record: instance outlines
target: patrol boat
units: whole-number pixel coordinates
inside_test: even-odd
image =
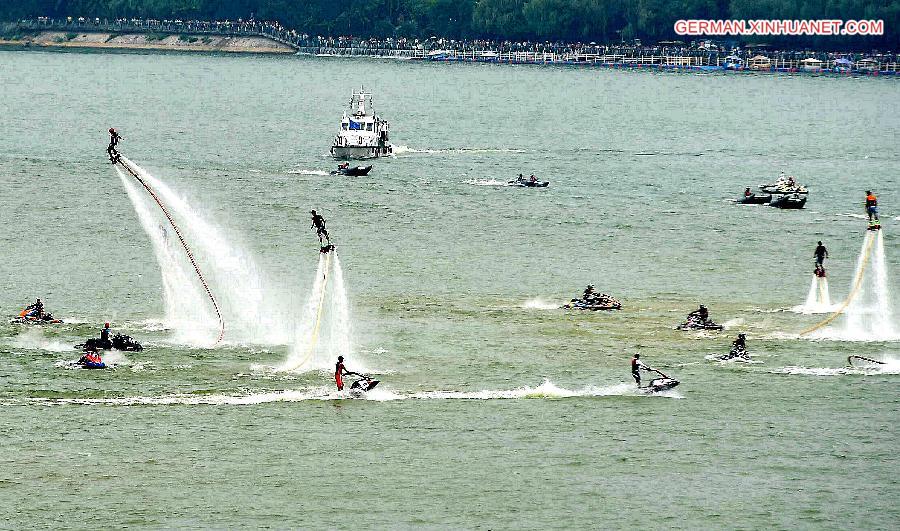
[[[331,153],[336,159],[365,159],[386,156],[392,154],[392,147],[389,141],[389,124],[374,113],[371,94],[362,89],[358,92],[354,91],[350,101],[350,109],[349,113],[345,111],[341,120],[340,130],[334,138]]]

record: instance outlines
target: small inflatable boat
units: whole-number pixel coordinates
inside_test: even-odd
[[[372,170],[373,166],[369,164],[369,166],[341,167],[336,170],[331,172],[332,175],[359,176],[365,176]]]
[[[107,368],[106,364],[100,359],[99,355],[94,354],[89,352],[82,356],[75,364],[79,366],[86,369],[103,369]]]
[[[508,184],[512,186],[527,187],[535,187],[540,188],[549,186],[549,181],[533,181],[526,179],[521,179],[517,178],[517,179],[509,181]]]
[[[766,204],[770,203],[772,199],[772,195],[762,195],[752,194],[748,196],[746,195],[736,200],[737,203],[742,204],[748,204],[753,205]]]
[[[795,193],[788,195],[783,195],[777,198],[773,198],[769,204],[773,207],[784,209],[803,209],[807,200],[807,196]]]

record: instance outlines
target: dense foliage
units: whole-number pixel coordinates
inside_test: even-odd
[[[277,20],[286,27],[314,35],[332,35],[473,38],[615,42],[639,38],[649,42],[675,38],[673,26],[676,19],[762,19],[884,19],[884,37],[767,37],[754,40],[783,45],[810,45],[822,47],[850,46],[900,49],[900,0],[1,0],[0,20],[39,16],[132,17],[199,19],[245,19],[253,15],[258,19]]]

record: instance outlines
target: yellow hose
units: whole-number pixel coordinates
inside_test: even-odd
[[[331,255],[333,251],[326,254],[326,261],[324,269],[322,286],[317,311],[316,318],[311,335],[310,342],[306,355],[301,362],[294,365],[290,370],[294,370],[304,365],[310,360],[314,353],[317,344],[322,317],[328,277],[328,272],[330,267]]]
[[[824,320],[809,328],[800,332],[801,336],[806,335],[819,329],[827,325],[836,319],[849,305],[855,297],[861,287],[867,265],[870,257],[873,244],[877,236],[872,230],[867,235],[867,241],[864,250],[863,260],[856,277],[850,293],[846,299],[838,309]]]

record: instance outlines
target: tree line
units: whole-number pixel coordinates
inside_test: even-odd
[[[288,28],[313,35],[334,36],[389,37],[514,40],[615,43],[640,39],[646,43],[668,40],[696,41],[697,37],[679,37],[673,32],[674,21],[683,19],[884,19],[884,36],[824,37],[803,36],[728,38],[723,40],[764,43],[787,47],[900,49],[900,0],[450,0],[1,0],[0,20],[13,20],[25,17],[77,17],[230,20],[251,18],[277,21]]]

